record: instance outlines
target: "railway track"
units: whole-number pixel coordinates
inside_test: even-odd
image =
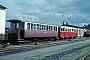
[[[88,47],[90,46],[90,44],[88,44],[77,48],[73,48],[73,49],[67,51],[61,52],[60,53],[48,56],[44,56],[46,57],[40,60],[58,60],[64,56],[78,51]],[[87,56],[83,57],[86,58],[86,57]],[[81,60],[83,60],[82,58]]]
[[[87,60],[88,57],[89,59],[90,55],[90,54],[88,54],[79,59],[80,60]]]
[[[5,48],[0,48],[0,56],[12,54],[19,53],[32,50],[42,48],[53,46],[60,45],[64,44],[73,43],[85,40],[85,39],[80,40],[82,39],[77,39],[71,40],[73,39],[65,41],[59,42],[61,41],[51,42],[42,44],[34,45],[22,46],[17,47]]]

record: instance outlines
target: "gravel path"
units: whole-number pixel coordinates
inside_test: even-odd
[[[0,60],[24,60],[25,57],[29,57],[39,55],[43,53],[54,51],[67,47],[75,45],[82,43],[86,43],[90,42],[90,40],[86,40],[84,41],[73,43],[67,44],[55,46],[45,48],[33,50],[21,53],[13,54],[4,56],[0,56]]]

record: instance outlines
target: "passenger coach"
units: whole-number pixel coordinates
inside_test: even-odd
[[[9,32],[8,33],[8,38],[9,40],[18,39],[32,40],[34,40],[37,39],[35,40],[40,39],[56,39],[57,36],[58,38],[58,26],[46,24],[42,24],[34,22],[27,21],[17,20],[9,20],[7,21],[11,23]]]

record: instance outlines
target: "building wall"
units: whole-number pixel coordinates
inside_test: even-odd
[[[3,33],[1,34],[5,34],[5,22],[6,18],[5,20],[6,16],[6,10],[2,9],[0,9],[0,34]]]

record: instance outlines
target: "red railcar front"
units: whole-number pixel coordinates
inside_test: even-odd
[[[58,37],[63,38],[73,38],[78,36],[78,33],[76,32],[59,32],[59,34],[60,36]]]

